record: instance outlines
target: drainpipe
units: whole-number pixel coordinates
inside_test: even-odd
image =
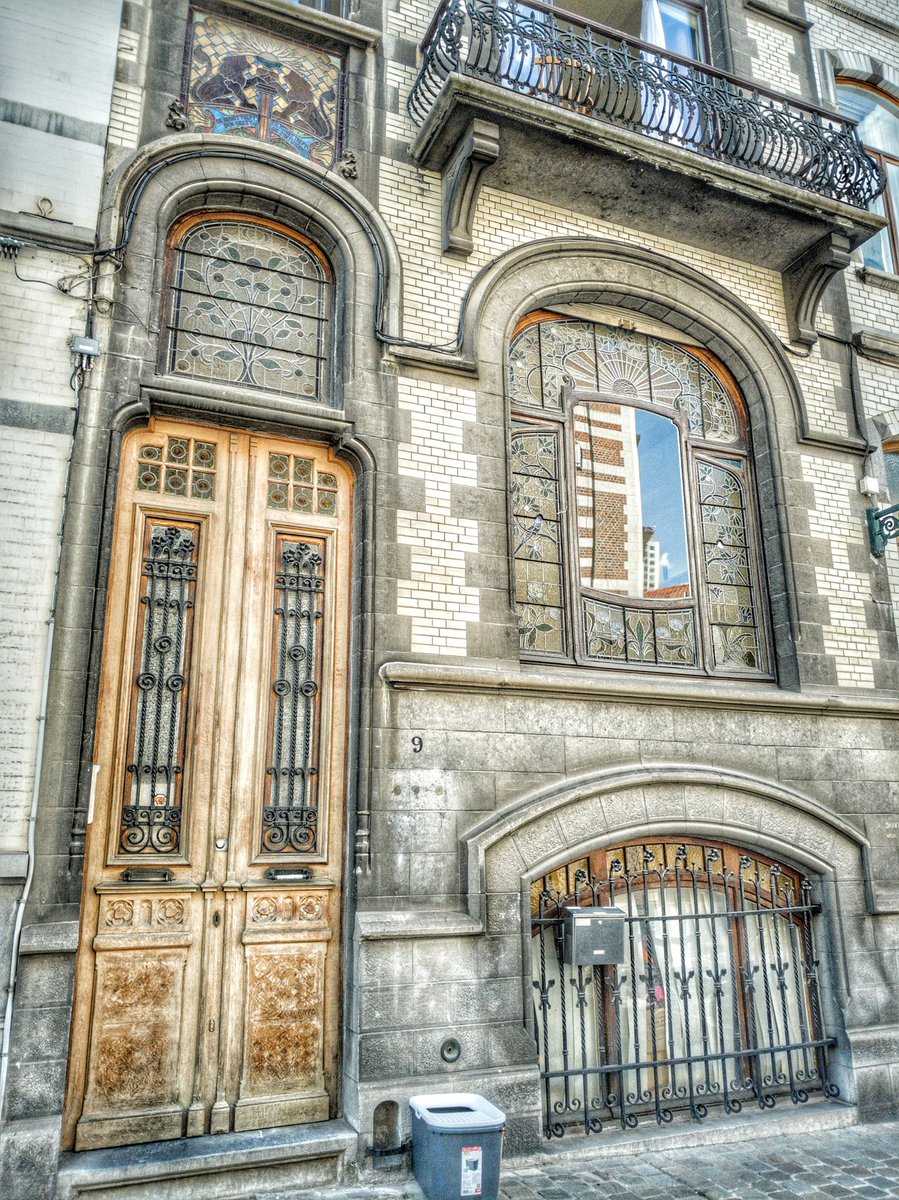
[[[9,973],[6,992],[2,1041],[0,1045],[0,1124],[3,1118],[8,1078],[12,1027],[13,1002],[18,972],[19,951],[26,908],[33,880],[35,860],[35,829],[44,751],[51,663],[55,632],[56,612],[68,493],[80,405],[80,397],[85,373],[92,369],[94,359],[99,352],[99,344],[92,339],[94,271],[91,267],[86,337],[74,337],[71,342],[75,363],[70,382],[75,397],[73,426],[70,449],[65,469],[61,513],[57,537],[57,547],[53,588],[48,621],[38,723],[38,736],[27,835],[27,864],[24,886],[16,907],[11,944]]]

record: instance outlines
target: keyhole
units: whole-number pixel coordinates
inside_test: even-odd
[[[217,910],[213,916],[213,925],[217,928],[220,924],[221,918],[220,914]]]

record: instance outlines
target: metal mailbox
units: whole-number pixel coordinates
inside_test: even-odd
[[[575,966],[599,966],[624,963],[625,959],[624,940],[625,914],[622,909],[615,907],[585,907],[569,906],[564,909],[563,942],[565,963]]]

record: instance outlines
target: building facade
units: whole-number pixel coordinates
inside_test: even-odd
[[[76,13],[8,11],[18,58],[2,108],[9,172],[1,241],[8,314],[5,438],[8,757],[0,860],[10,982],[2,1056],[2,1193],[19,1198],[90,1195],[250,1196],[320,1185],[402,1146],[414,1093],[480,1092],[507,1113],[506,1153],[535,1152],[549,1139],[638,1138],[645,1127],[820,1103],[871,1121],[899,1109],[898,555],[872,539],[865,510],[890,506],[899,434],[899,31],[887,0],[580,1],[566,9],[482,0],[310,6],[283,0],[99,0]]]

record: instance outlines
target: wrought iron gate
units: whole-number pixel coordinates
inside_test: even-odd
[[[834,1098],[839,1092],[828,1076],[827,1052],[836,1039],[824,1035],[811,919],[819,907],[812,902],[810,881],[789,868],[723,844],[661,841],[606,849],[539,880],[532,887],[533,978],[546,1136],[559,1137],[579,1127],[587,1134],[600,1132],[609,1121],[630,1129],[644,1117],[666,1125],[678,1111],[700,1121],[712,1106],[737,1114],[747,1104],[770,1109],[782,1095],[802,1104],[813,1090]],[[571,906],[615,905],[625,912],[625,962],[619,966],[573,967],[562,962],[562,913]]]

